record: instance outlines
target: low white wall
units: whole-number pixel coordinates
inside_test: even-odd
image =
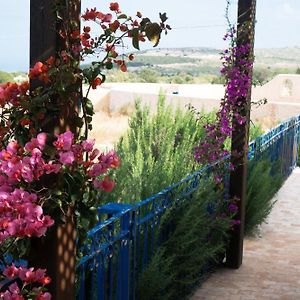
[[[203,84],[185,84],[181,85],[175,84],[135,83],[108,83],[91,92],[90,97],[93,100],[96,110],[103,110],[112,113],[132,110],[135,101],[138,97],[142,100],[142,104],[148,105],[152,111],[155,111],[159,94],[162,90],[166,96],[167,103],[173,104],[174,108],[179,106],[183,108],[190,104],[198,110],[204,109],[206,111],[211,111],[219,108],[221,99],[224,95],[225,87],[221,85]],[[251,115],[252,119],[270,118],[276,120],[283,120],[295,115],[300,114],[300,75],[286,75],[282,74],[277,76],[271,81],[263,86],[259,87],[254,87],[252,91],[252,100],[257,101],[267,97],[268,103],[259,107],[253,106]]]

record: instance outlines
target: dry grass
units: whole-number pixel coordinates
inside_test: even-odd
[[[254,119],[254,124],[258,124],[261,125],[262,130],[265,132],[278,125],[281,122],[277,119],[276,119],[274,115],[270,115],[272,116],[269,116],[257,118]]]
[[[114,143],[125,133],[128,128],[128,116],[126,115],[118,114],[110,115],[102,111],[97,111],[93,117],[93,129],[90,134],[90,138],[96,139],[96,144],[98,148],[104,150],[113,148]]]
[[[96,145],[99,149],[103,150],[112,149],[114,145],[118,140],[126,131],[129,128],[128,123],[129,118],[133,111],[131,107],[125,110],[118,113],[111,114],[106,111],[97,111],[93,118],[93,129],[88,136],[96,140]],[[256,124],[261,124],[263,131],[266,131],[276,126],[280,122],[273,117],[262,117],[264,118],[255,119],[254,122]]]

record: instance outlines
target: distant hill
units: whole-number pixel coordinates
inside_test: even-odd
[[[147,66],[158,67],[166,69],[179,69],[184,71],[187,69],[192,70],[196,67],[201,68],[206,67],[207,71],[211,71],[211,68],[219,68],[220,64],[220,54],[221,50],[210,48],[157,48],[143,51],[136,53],[136,59],[129,66],[136,67]],[[259,49],[255,49],[255,63],[256,67],[274,69],[280,68],[293,69],[300,67],[300,49],[298,46],[293,48],[281,48]]]
[[[136,58],[133,61],[128,63],[128,72],[124,73],[116,69],[107,72],[107,81],[114,82],[131,82],[174,83],[178,84],[183,83],[223,83],[224,79],[220,77],[220,65],[221,67],[220,55],[221,49],[191,47],[193,48],[155,48],[134,53]],[[255,60],[253,82],[255,84],[263,84],[274,78],[277,74],[288,73],[292,74],[296,73],[300,73],[300,47],[292,47],[290,48],[255,49]],[[7,74],[2,72],[0,75],[0,82],[8,80],[13,76],[14,80],[20,80],[20,74]]]

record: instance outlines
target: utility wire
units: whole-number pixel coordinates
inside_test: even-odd
[[[172,30],[189,29],[193,29],[204,28],[221,27],[223,27],[227,25],[225,24],[216,24],[214,25],[202,25],[188,26],[172,27]]]
[[[219,27],[223,27],[227,25],[225,24],[215,24],[213,25],[198,25],[186,26],[172,27],[172,30],[192,29],[207,28]],[[19,38],[29,37],[29,33],[27,34],[18,35],[8,36],[0,36],[0,40],[7,40]]]

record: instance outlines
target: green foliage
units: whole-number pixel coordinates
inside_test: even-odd
[[[205,83],[224,84],[224,79],[219,72],[220,65],[219,54],[219,50],[215,49],[195,48],[175,48],[173,49],[161,49],[158,51],[148,50],[150,51],[144,51],[143,55],[136,55],[135,59],[128,63],[128,72],[119,76],[115,76],[115,71],[113,74],[114,80],[108,76],[109,81],[132,82],[145,82],[140,73],[143,69],[152,70],[157,73],[155,82],[184,84],[185,83]],[[288,48],[284,49],[256,49],[256,60],[253,75],[253,84],[258,85],[264,84],[269,81],[278,74],[294,74],[300,72],[299,63],[299,49],[295,48]],[[154,81],[145,81],[149,83]],[[191,78],[185,76],[193,76]]]
[[[135,58],[135,60],[129,63],[128,62],[128,66],[135,66],[133,67],[142,66],[148,66],[155,65],[160,64],[158,65],[176,64],[191,63],[195,63],[199,60],[193,58],[178,56],[171,56],[167,55],[163,56],[153,55],[140,55]]]
[[[8,82],[12,82],[14,79],[13,75],[11,73],[3,72],[5,71],[0,71],[0,83]]]
[[[249,136],[249,142],[253,141],[254,140],[258,137],[262,135],[264,132],[261,125],[259,124],[255,124],[251,123],[250,125]]]
[[[172,267],[173,257],[168,257],[165,252],[166,251],[161,248],[156,251],[151,260],[142,274],[141,274],[137,284],[136,292],[137,294],[137,299],[148,300],[158,300],[169,299],[170,296],[167,290],[172,284],[173,280]]]
[[[247,189],[247,201],[246,205],[245,228],[245,235],[252,235],[256,233],[259,225],[265,222],[275,202],[273,198],[274,196],[281,186],[283,182],[283,177],[278,170],[280,163],[276,164],[265,159],[259,161],[254,160],[249,163],[249,171]]]
[[[166,225],[172,230],[171,234],[168,240],[163,244],[161,248],[154,256],[146,269],[141,275],[137,289],[138,299],[149,300],[171,300],[184,299],[201,280],[203,280],[214,265],[220,263],[224,254],[228,232],[230,228],[230,218],[220,217],[222,209],[221,206],[215,208],[214,214],[209,214],[207,208],[210,203],[216,203],[223,197],[216,191],[215,191],[211,182],[205,182],[193,195],[192,197],[171,210],[169,214],[165,217],[165,222],[162,226],[162,231]]]
[[[211,84],[223,84],[223,85],[225,84],[225,80],[224,76],[214,76],[211,80]]]
[[[262,85],[266,83],[272,79],[276,74],[277,73],[273,71],[269,68],[261,67],[257,67],[253,69],[253,74],[252,83],[255,85]]]
[[[200,166],[195,164],[193,156],[193,148],[203,134],[203,123],[207,117],[212,121],[215,115],[212,113],[204,115],[203,118],[197,119],[197,117],[192,111],[179,109],[174,110],[171,105],[167,106],[165,103],[165,97],[160,94],[156,114],[152,115],[148,107],[143,108],[140,102],[136,102],[136,110],[129,122],[130,129],[125,136],[121,138],[117,145],[116,150],[118,155],[121,159],[121,167],[116,170],[116,186],[109,196],[104,196],[106,200],[112,200],[120,202],[135,202],[154,194],[183,178]]]
[[[116,150],[121,160],[121,167],[116,170],[116,185],[113,191],[109,195],[105,194],[101,199],[101,203],[109,201],[126,202],[135,202],[148,197],[156,193],[170,185],[180,180],[193,171],[202,167],[194,163],[193,152],[193,148],[204,134],[203,125],[207,120],[213,123],[215,116],[214,112],[210,113],[201,112],[200,117],[196,115],[192,111],[180,109],[175,109],[165,103],[165,96],[159,95],[157,110],[155,114],[151,114],[149,107],[143,107],[140,101],[136,101],[136,108],[129,122],[129,130],[117,143]],[[261,127],[257,125],[250,128],[250,139],[253,140],[262,133]]]
[[[157,83],[158,81],[159,75],[155,70],[148,68],[147,69],[143,69],[138,72],[139,78],[140,78],[140,82],[142,82]]]

